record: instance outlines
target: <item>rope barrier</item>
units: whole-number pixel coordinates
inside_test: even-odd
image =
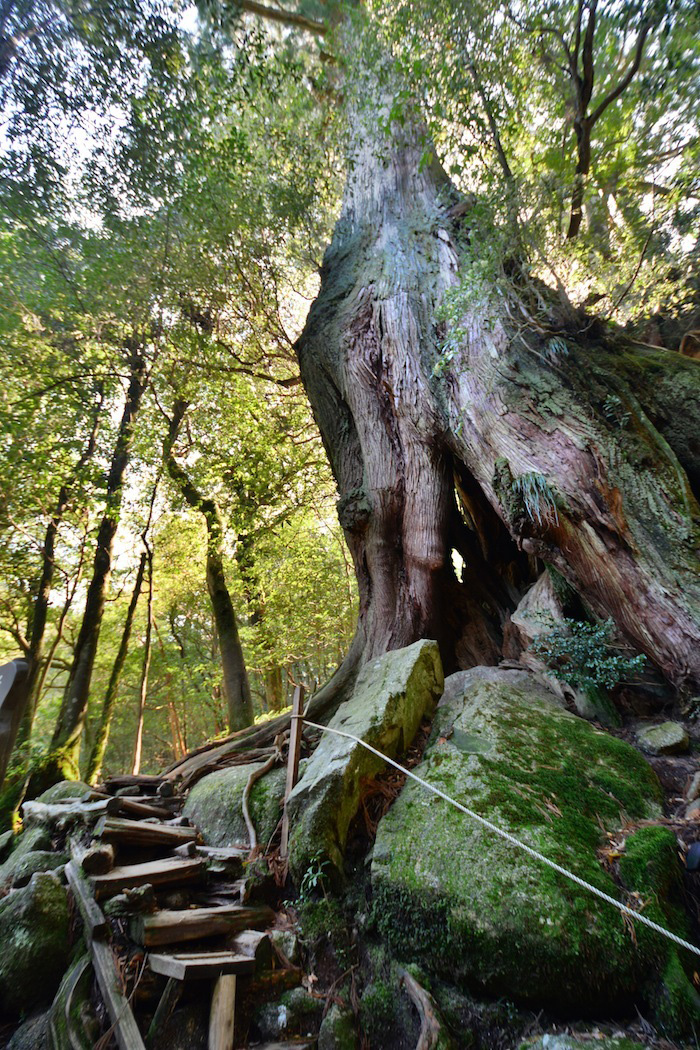
[[[509,843],[604,901],[612,905],[625,915],[655,931],[695,955],[700,957],[700,948],[680,937],[609,895],[593,885],[526,844],[421,778],[353,734],[310,721],[302,715],[292,716],[303,719],[304,724],[319,730],[352,740],[426,789],[438,796],[487,829]]]

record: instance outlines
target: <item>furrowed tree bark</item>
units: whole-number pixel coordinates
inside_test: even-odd
[[[224,691],[227,705],[229,727],[233,732],[251,725],[254,717],[250,687],[233,604],[227,585],[223,562],[223,548],[224,532],[220,512],[215,501],[203,495],[177,461],[173,451],[188,404],[179,398],[175,403],[164,447],[164,459],[169,473],[187,503],[204,516],[207,528],[206,580],[219,641]]]
[[[107,480],[105,512],[98,530],[92,576],[88,588],[83,616],[59,716],[47,755],[31,778],[27,797],[60,779],[78,778],[80,747],[111,569],[113,546],[120,513],[124,481],[130,455],[133,427],[148,381],[146,359],[141,346],[130,351],[130,380]]]
[[[418,121],[393,122],[384,134],[391,102],[375,84],[365,85],[373,100],[350,115],[353,139],[341,215],[323,263],[321,288],[297,347],[301,372],[338,483],[340,519],[354,560],[360,592],[360,662],[425,636],[438,639],[447,669],[500,659],[502,623],[543,560],[558,568],[595,616],[613,618],[623,639],[646,654],[678,688],[700,685],[700,510],[680,454],[653,422],[655,393],[644,377],[647,364],[621,336],[606,330],[512,267],[505,299],[464,267],[458,243],[469,236],[469,216],[450,218],[457,194],[435,159],[426,165],[427,138]],[[688,361],[687,389],[700,396],[700,367]],[[457,548],[465,559],[461,582],[456,580],[450,555]],[[540,508],[522,497],[529,484],[539,493]],[[453,304],[449,324],[439,318],[446,299]],[[644,385],[648,391],[648,411],[638,395]],[[449,338],[450,356],[440,353]]]
[[[87,764],[85,779],[88,784],[92,785],[98,782],[106,751],[119,684],[128,653],[135,615],[143,584],[148,556],[147,551],[144,550],[141,556],[133,589],[123,628],[118,651],[113,665],[103,703],[94,741]]]

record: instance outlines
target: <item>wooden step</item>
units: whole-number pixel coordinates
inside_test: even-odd
[[[223,905],[219,907],[178,910],[161,910],[152,914],[135,917],[130,924],[130,937],[136,942],[148,948],[225,934],[270,925],[274,920],[275,914],[271,908],[264,906]]]
[[[95,835],[109,842],[130,846],[161,846],[165,848],[173,849],[184,844],[194,843],[198,832],[193,828],[159,824],[108,816],[100,820],[95,829]]]
[[[180,980],[218,977],[222,975],[239,975],[252,973],[255,968],[255,960],[251,957],[224,950],[225,951],[167,954],[148,954],[148,961],[150,968],[153,972]]]
[[[107,874],[93,877],[91,880],[96,900],[112,896],[125,890],[150,884],[156,887],[196,882],[204,877],[206,870],[206,863],[199,858],[185,859],[174,857],[152,862],[115,867]]]

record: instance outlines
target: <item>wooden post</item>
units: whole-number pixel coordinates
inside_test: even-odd
[[[233,1050],[236,989],[236,974],[220,976],[215,983],[213,991],[209,1024],[208,1043],[208,1050]]]
[[[289,819],[287,811],[287,801],[298,779],[299,760],[303,726],[304,690],[303,685],[296,685],[293,696],[286,783],[284,799],[284,810],[281,834],[280,856],[284,859],[288,854],[289,832]]]

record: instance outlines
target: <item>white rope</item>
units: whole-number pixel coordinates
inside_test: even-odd
[[[556,863],[482,816],[452,798],[438,788],[416,775],[353,734],[309,721],[301,716],[291,716],[304,719],[305,724],[322,731],[331,733],[354,741],[425,788],[443,799],[487,829],[581,887],[610,904],[629,917],[646,926],[696,955],[700,957],[700,948],[678,936],[607,894],[567,869]]]

